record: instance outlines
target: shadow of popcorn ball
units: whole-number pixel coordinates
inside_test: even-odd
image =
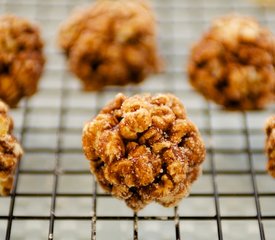
[[[108,85],[125,85],[131,83],[140,83],[148,74],[160,71],[160,60],[158,59],[156,41],[156,25],[155,18],[151,9],[145,0],[134,0],[130,1],[126,0],[101,0],[83,10],[76,11],[72,16],[63,23],[60,28],[58,41],[60,46],[66,54],[68,59],[70,69],[82,82],[85,90],[99,90]]]
[[[215,20],[212,25],[209,31],[205,33],[201,39],[193,47],[189,58],[188,71],[190,81],[193,87],[205,97],[229,109],[237,110],[260,109],[265,107],[269,102],[274,101],[275,87],[275,72],[274,68],[275,60],[275,40],[271,32],[267,29],[260,26],[253,18],[236,15],[229,15]]]
[[[266,123],[266,127],[265,128],[267,137],[266,140],[266,151],[268,159],[267,168],[268,171],[271,176],[275,178],[275,115],[269,117]]]
[[[12,15],[0,16],[0,98],[4,101],[11,107],[15,107],[23,97],[33,95],[37,90],[38,81],[42,73],[45,61],[42,50],[43,50],[43,43],[40,37],[40,33],[38,27],[27,20],[23,18]]]
[[[95,175],[98,181],[105,191],[109,192],[114,196],[125,201],[129,207],[136,211],[141,209],[151,202],[155,201],[166,207],[174,206],[184,197],[188,195],[191,184],[196,180],[201,171],[201,164],[205,157],[205,148],[197,128],[187,117],[184,107],[178,99],[171,94],[159,94],[153,96],[149,94],[140,95],[136,95],[132,97],[127,97],[122,94],[118,94],[115,99],[102,109],[98,115],[84,126],[82,139],[83,149],[86,156],[90,163],[91,172]]]
[[[13,121],[8,114],[8,106],[0,100],[0,195],[8,195],[12,187],[13,181],[13,175],[18,161],[23,153],[23,151],[20,145],[12,134],[13,126]]]

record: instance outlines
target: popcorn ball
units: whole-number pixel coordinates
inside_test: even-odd
[[[269,102],[274,101],[275,91],[275,73],[274,69],[275,59],[275,41],[271,32],[267,29],[260,26],[253,18],[234,15],[229,15],[218,19],[214,21],[209,31],[204,34],[201,40],[193,46],[189,60],[188,71],[190,81],[193,87],[205,97],[229,109],[241,110],[258,109],[264,108]]]
[[[134,0],[130,1],[126,0],[102,0],[85,9],[77,11],[62,24],[59,33],[59,44],[66,54],[68,59],[70,69],[82,82],[85,90],[99,90],[108,85],[125,85],[131,83],[135,84],[141,82],[149,74],[160,70],[160,62],[157,55],[156,36],[156,25],[154,16],[152,10],[144,0]]]
[[[267,134],[266,143],[266,151],[268,159],[267,168],[268,171],[271,176],[275,178],[275,115],[274,115],[270,117],[269,117],[266,123],[266,136]]]
[[[8,195],[12,187],[14,170],[15,170],[18,161],[23,153],[23,151],[20,145],[16,139],[12,134],[13,126],[13,122],[11,118],[8,114],[8,108],[6,104],[0,101],[0,195]]]
[[[122,94],[118,94],[115,99],[102,109],[98,115],[84,126],[82,139],[83,149],[87,159],[90,161],[90,167],[91,171],[96,177],[98,181],[105,191],[109,192],[114,196],[125,201],[127,205],[135,211],[142,209],[149,203],[154,201],[166,207],[175,206],[181,199],[189,194],[191,184],[197,179],[201,171],[201,164],[205,157],[205,148],[197,128],[187,117],[184,107],[177,97],[170,94],[162,94],[154,95],[146,94],[127,97]]]
[[[23,18],[12,15],[5,15],[0,17],[0,98],[10,106],[15,107],[22,97],[30,96],[36,93],[38,81],[43,70],[45,60],[42,51],[43,47],[43,43],[40,37],[40,33],[38,27],[27,20]]]

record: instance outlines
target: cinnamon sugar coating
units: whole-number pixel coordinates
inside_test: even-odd
[[[193,46],[189,61],[188,70],[190,81],[194,88],[201,93],[207,98],[229,109],[245,110],[248,109],[259,109],[264,107],[269,103],[274,100],[275,92],[275,72],[274,68],[275,62],[275,41],[271,32],[267,29],[260,26],[253,18],[234,15],[229,15],[215,20],[212,24],[210,30],[203,35],[202,39]]]
[[[13,122],[11,118],[8,114],[8,108],[6,104],[0,101],[0,195],[8,195],[12,187],[13,179],[13,174],[18,161],[23,153],[23,151],[20,145],[12,134],[13,126]]]
[[[84,126],[82,139],[83,149],[86,156],[90,163],[91,172],[95,175],[98,181],[105,191],[109,192],[114,196],[125,201],[129,207],[136,211],[140,210],[153,201],[157,202],[166,207],[174,206],[184,197],[188,195],[191,184],[196,180],[200,173],[201,169],[201,165],[205,156],[205,148],[197,128],[187,117],[184,107],[178,99],[171,94],[146,95],[136,95],[132,97],[127,97],[122,94],[118,94],[115,99],[102,109],[98,115]]]
[[[275,115],[274,115],[270,117],[269,117],[266,123],[266,136],[267,134],[266,143],[266,151],[268,159],[267,168],[268,171],[271,176],[275,178]]]
[[[23,18],[12,15],[0,16],[0,98],[6,102],[10,107],[15,107],[22,97],[32,95],[36,92],[38,81],[42,72],[45,60],[42,51],[43,47],[43,43],[40,37],[40,33],[38,27],[27,20]]]
[[[157,55],[156,36],[156,27],[155,18],[151,9],[145,0],[134,0],[130,1],[126,0],[101,0],[86,8],[75,12],[61,26],[58,41],[60,46],[67,55],[70,69],[82,82],[85,90],[99,90],[108,85],[125,85],[131,83],[135,84],[141,82],[148,74],[159,71],[160,67],[160,62]]]

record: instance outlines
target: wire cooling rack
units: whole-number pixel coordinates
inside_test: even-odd
[[[157,14],[159,25],[159,44],[162,55],[166,61],[166,72],[150,78],[139,86],[128,86],[123,88],[111,87],[100,93],[84,93],[80,91],[79,83],[66,69],[66,64],[61,53],[56,49],[56,35],[58,23],[67,17],[72,8],[88,4],[90,1],[72,0],[36,0],[0,0],[0,14],[10,12],[33,19],[40,24],[46,45],[47,63],[45,72],[41,81],[40,90],[36,95],[27,101],[22,101],[19,107],[11,112],[15,120],[16,134],[24,146],[25,154],[16,172],[15,185],[10,196],[0,198],[0,239],[26,239],[30,240],[49,239],[64,239],[68,240],[83,239],[136,239],[160,240],[165,239],[192,239],[196,240],[275,239],[275,181],[267,175],[264,169],[266,160],[263,150],[264,141],[263,126],[266,117],[275,112],[274,105],[263,111],[245,113],[241,112],[225,112],[213,104],[207,102],[191,89],[187,81],[184,68],[190,46],[208,26],[213,18],[233,11],[257,17],[261,23],[275,30],[275,10],[263,8],[254,3],[243,0],[191,0],[153,0],[152,4]],[[167,209],[154,204],[150,205],[136,215],[121,202],[104,193],[96,184],[89,171],[88,161],[84,159],[81,148],[81,130],[84,122],[94,116],[103,105],[115,96],[118,91],[130,95],[141,92],[172,92],[183,101],[190,117],[199,127],[207,147],[207,158],[204,165],[203,176],[194,184],[190,197],[182,201],[177,208]]]

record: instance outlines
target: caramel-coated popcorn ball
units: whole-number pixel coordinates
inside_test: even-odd
[[[266,151],[268,158],[267,169],[270,175],[275,178],[275,115],[269,117],[266,123],[266,136],[267,134],[266,143]]]
[[[187,117],[185,111],[184,107],[176,97],[170,94],[146,95],[136,95],[132,97],[127,97],[122,94],[118,94],[112,102],[102,109],[98,115],[84,126],[82,141],[84,153],[90,162],[91,171],[96,177],[102,187],[116,197],[125,200],[128,206],[137,212],[151,202],[155,201],[166,207],[170,207],[175,205],[184,197],[188,195],[191,184],[196,180],[201,170],[201,165],[205,156],[205,148],[197,128]]]
[[[189,61],[188,70],[190,81],[194,88],[204,95],[204,97],[224,106],[225,108],[238,110],[259,109],[264,107],[270,102],[274,100],[275,90],[275,72],[274,68],[275,60],[275,41],[271,32],[265,28],[262,27],[252,18],[235,15],[230,15],[215,20],[212,25],[209,31],[205,33],[201,40],[193,46]]]
[[[45,60],[42,51],[43,47],[43,43],[40,37],[40,33],[38,27],[27,20],[23,18],[12,15],[0,16],[0,98],[6,102],[10,107],[15,107],[22,97],[32,95],[36,92],[38,81],[42,73]]]
[[[0,101],[0,195],[8,195],[12,187],[13,179],[13,174],[17,164],[20,158],[23,153],[23,151],[20,145],[12,134],[13,126],[13,122],[11,118],[8,114],[8,108],[6,104]]]
[[[82,80],[85,90],[99,90],[108,85],[125,85],[131,83],[135,84],[141,82],[149,73],[160,71],[160,62],[157,55],[156,36],[156,25],[154,16],[152,10],[144,0],[101,0],[83,10],[76,11],[72,16],[61,25],[58,42],[60,46],[65,52],[68,58],[69,66],[71,70],[76,76]]]

